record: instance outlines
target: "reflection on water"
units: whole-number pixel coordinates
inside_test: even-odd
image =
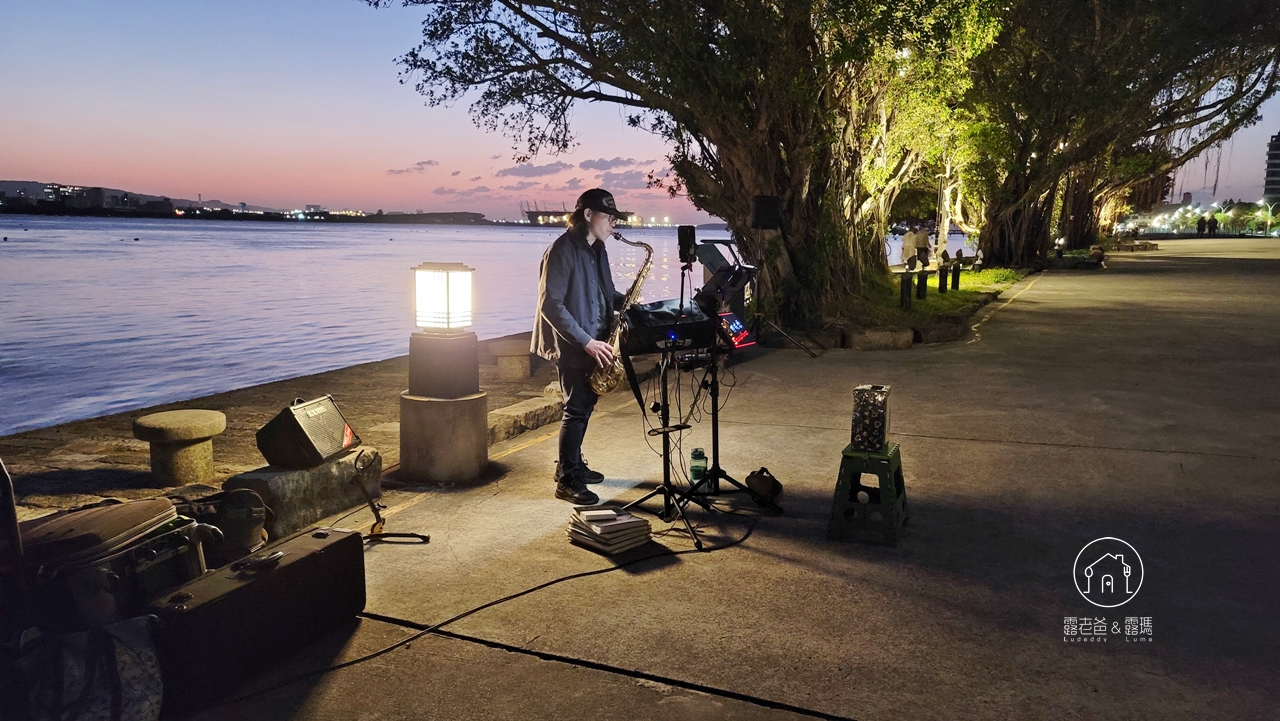
[[[294,224],[290,223],[97,219],[0,216],[0,293],[0,435],[388,358],[407,353],[408,334],[413,332],[411,267],[423,261],[463,261],[475,269],[475,330],[483,340],[531,329],[541,254],[560,231],[551,228]],[[644,287],[643,300],[673,297],[680,291],[675,228],[624,231],[629,239],[644,240],[655,247],[654,267]],[[611,241],[611,258],[619,290],[629,287],[644,252]]]

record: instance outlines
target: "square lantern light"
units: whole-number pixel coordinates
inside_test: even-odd
[[[460,483],[476,481],[487,463],[487,396],[479,386],[478,338],[470,329],[473,319],[473,269],[461,263],[424,263],[414,268],[415,325],[423,332],[410,333],[408,388],[400,397],[400,475],[418,482]]]
[[[472,325],[472,308],[473,304],[472,281],[473,269],[461,263],[423,263],[415,268],[415,298],[416,326],[427,333],[446,333],[462,331]]]

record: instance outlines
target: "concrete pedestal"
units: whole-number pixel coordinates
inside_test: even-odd
[[[381,457],[375,447],[362,445],[313,468],[297,470],[283,469],[270,466],[233,476],[223,484],[222,489],[249,488],[257,492],[274,514],[264,527],[273,541],[305,528],[330,515],[366,504],[366,497],[356,483],[363,483],[366,491],[375,499],[382,496],[380,480],[382,465]],[[360,474],[356,461],[364,453],[369,466]]]
[[[177,486],[208,482],[214,477],[212,438],[226,430],[225,414],[217,411],[192,409],[157,413],[138,418],[133,423],[133,436],[150,443],[151,472],[163,483]]]
[[[400,467],[397,473],[399,479],[420,483],[465,484],[476,483],[488,462],[487,393],[483,392],[454,399],[444,399],[410,395],[407,391],[400,395]]]
[[[496,359],[499,379],[512,381],[525,379],[530,377],[531,367],[531,358],[528,341],[522,340],[514,341],[494,341],[490,343],[489,349]]]

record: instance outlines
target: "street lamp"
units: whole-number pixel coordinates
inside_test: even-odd
[[[423,263],[415,268],[415,298],[416,326],[427,332],[451,332],[469,327],[472,321],[472,275],[474,270],[461,263]]]
[[[1280,206],[1280,201],[1273,203],[1267,203],[1265,197],[1256,202],[1267,209],[1267,215],[1266,222],[1267,222],[1265,235],[1270,238],[1270,226],[1275,207]]]
[[[415,325],[421,330],[410,337],[408,390],[400,395],[400,474],[413,482],[458,483],[476,480],[487,464],[487,396],[479,387],[478,344],[476,334],[471,332],[473,300],[472,269],[460,263],[424,263],[414,268],[415,288]]]

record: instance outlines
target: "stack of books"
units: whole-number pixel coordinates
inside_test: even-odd
[[[652,535],[649,521],[631,514],[625,510],[596,506],[582,506],[574,508],[574,514],[567,533],[571,542],[609,555],[613,555],[647,543]]]

